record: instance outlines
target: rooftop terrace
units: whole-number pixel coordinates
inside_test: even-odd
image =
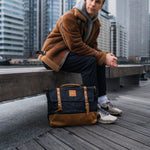
[[[108,93],[109,97],[112,99],[112,103],[123,110],[122,116],[119,116],[117,122],[114,124],[109,125],[99,124],[88,126],[69,127],[59,128],[53,128],[49,127],[47,117],[46,118],[47,112],[46,99],[45,95],[41,95],[37,96],[14,101],[1,102],[0,105],[0,150],[10,149],[17,150],[102,150],[100,149],[109,150],[125,150],[129,149],[136,150],[150,150],[150,80],[146,81],[143,81],[140,87],[122,88],[120,91]]]

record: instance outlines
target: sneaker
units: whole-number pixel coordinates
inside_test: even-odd
[[[119,109],[113,106],[109,100],[108,102],[101,105],[101,108],[108,112],[112,115],[121,115],[122,114],[122,110]]]
[[[117,119],[117,117],[111,115],[107,112],[99,107],[98,108],[97,114],[98,116],[98,122],[100,123],[109,124],[114,123]]]

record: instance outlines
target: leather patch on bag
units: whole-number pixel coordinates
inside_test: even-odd
[[[76,90],[69,90],[69,96],[72,97],[76,97]]]

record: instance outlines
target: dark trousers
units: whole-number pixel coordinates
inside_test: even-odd
[[[91,56],[84,56],[80,55],[70,52],[65,61],[65,62],[62,67],[61,70],[66,72],[81,73],[83,85],[88,86],[94,86],[95,84],[97,91],[98,97],[105,95],[106,95],[106,84],[105,69],[105,65],[99,66],[98,66],[96,58]],[[48,69],[48,68],[46,65],[45,67]]]
[[[87,86],[91,86],[95,85],[97,89],[98,98],[100,96],[106,95],[106,84],[105,69],[105,65],[99,66],[98,67],[97,60],[96,61],[95,57],[89,56],[84,56],[78,55],[74,53],[69,53],[69,54],[64,64],[61,69],[62,71],[78,73],[81,73],[83,84],[83,85]]]

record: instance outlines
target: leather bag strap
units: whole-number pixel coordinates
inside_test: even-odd
[[[89,113],[89,105],[87,93],[87,87],[85,86],[83,87],[84,91],[85,102],[85,106],[87,114]],[[62,111],[62,106],[60,92],[60,88],[57,88],[57,92],[58,104],[58,109],[54,112]]]
[[[54,112],[62,111],[62,106],[60,93],[60,88],[57,88],[57,92],[58,104],[58,109]]]
[[[84,88],[84,92],[85,100],[85,106],[87,114],[89,113],[89,105],[87,93],[87,87],[86,86],[82,87]]]

